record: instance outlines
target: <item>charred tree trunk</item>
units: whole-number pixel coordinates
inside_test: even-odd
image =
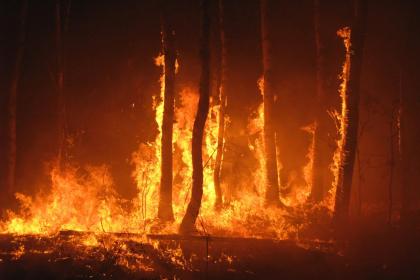
[[[269,36],[267,12],[268,12],[267,5],[268,0],[261,0],[260,3],[261,31],[262,56],[263,66],[263,78],[264,82],[263,93],[264,115],[264,139],[265,157],[266,179],[266,192],[265,199],[267,205],[280,205],[277,161],[275,135],[272,118],[274,103],[274,92],[272,83],[273,81],[271,59],[271,42]]]
[[[403,21],[403,28],[400,59],[399,91],[398,114],[398,149],[399,183],[401,190],[401,225],[405,231],[413,231],[417,220],[417,212],[413,211],[416,205],[415,196],[417,185],[415,179],[418,171],[415,165],[416,161],[416,152],[418,145],[418,118],[418,106],[416,106],[419,94],[418,78],[416,73],[411,70],[416,69],[418,64],[418,59],[413,59],[418,51],[418,45],[414,42],[417,35],[417,22],[418,16],[412,3],[407,2],[404,7],[405,15]]]
[[[403,86],[404,76],[404,67],[405,65],[403,56],[400,71],[400,81],[399,104],[399,147],[399,166],[400,173],[399,171],[402,198],[401,219],[401,224],[405,227],[409,225],[409,216],[411,205],[411,187],[409,183],[410,163],[409,164],[410,156],[408,150],[408,146],[409,146],[407,137],[407,124],[408,120],[407,115],[407,100],[405,90]]]
[[[395,163],[396,165],[395,156],[395,136],[396,136],[394,127],[398,126],[397,122],[398,118],[398,101],[393,104],[391,113],[391,117],[389,123],[389,135],[390,133],[389,142],[389,173],[388,196],[388,224],[391,225],[392,223],[393,201],[393,193],[394,177]]]
[[[58,131],[58,147],[57,162],[59,170],[63,168],[66,160],[65,144],[67,133],[66,111],[66,107],[64,87],[64,82],[65,62],[63,42],[63,34],[65,34],[68,28],[71,0],[64,1],[64,6],[62,0],[56,0],[55,11],[56,28],[55,32],[56,54],[56,76],[55,78],[57,94],[58,121],[57,119]],[[64,7],[64,18],[62,15],[63,9]]]
[[[413,97],[417,97],[419,93],[413,93],[413,88],[415,89],[415,82],[418,78],[408,70],[413,69],[413,65],[417,62],[412,60],[414,49],[411,37],[415,38],[414,32],[409,27],[405,27],[410,31],[406,36],[402,50],[400,72],[399,114],[399,157],[400,173],[399,171],[401,190],[401,225],[407,230],[412,230],[415,225],[413,216],[416,215],[414,211],[415,199],[413,199],[416,190],[416,186],[413,174],[417,173],[415,167],[415,158],[414,151],[418,144],[415,140],[419,139],[413,136],[413,131],[418,128],[414,124],[416,123],[417,115],[414,104],[416,104]],[[412,26],[415,18],[414,14],[410,14],[407,26]]]
[[[209,109],[210,77],[210,17],[209,10],[210,0],[201,0],[201,36],[200,49],[201,67],[200,90],[200,95],[196,117],[194,122],[192,140],[192,163],[193,167],[192,182],[192,195],[186,212],[179,229],[180,233],[188,233],[194,231],[195,223],[199,213],[203,191],[203,174],[202,151],[202,146],[204,129]]]
[[[162,4],[162,44],[164,56],[165,90],[164,91],[164,106],[162,126],[161,151],[161,170],[160,191],[158,211],[158,218],[164,221],[173,221],[174,219],[172,204],[173,163],[173,142],[172,144],[173,136],[174,108],[175,96],[175,70],[176,65],[175,34],[168,15],[170,11],[167,2]]]
[[[325,48],[321,40],[320,7],[319,0],[314,0],[314,28],[316,52],[316,99],[315,126],[313,163],[312,184],[310,199],[315,202],[321,201],[325,192],[325,175],[328,171],[328,160],[326,159],[327,149],[327,134],[326,121],[328,117],[327,113],[327,109],[325,105],[325,59]]]
[[[224,15],[223,0],[219,0],[218,10],[219,14],[219,24],[220,46],[220,67],[218,81],[219,100],[220,104],[218,124],[218,140],[216,155],[214,174],[214,179],[216,198],[215,209],[220,209],[222,202],[221,175],[222,162],[224,149],[224,142],[225,120],[225,111],[227,98],[225,89],[226,69],[226,47],[225,42],[224,19]]]
[[[22,4],[19,17],[19,31],[17,45],[18,43],[15,63],[12,70],[11,84],[10,87],[8,105],[8,149],[8,164],[7,183],[8,193],[11,194],[15,191],[16,175],[16,141],[17,137],[16,132],[17,104],[18,88],[21,72],[21,67],[25,50],[26,26],[26,20],[28,1],[24,0]]]
[[[63,161],[63,153],[65,137],[65,113],[64,90],[64,74],[63,63],[62,40],[62,28],[61,5],[61,0],[56,0],[55,12],[56,28],[56,36],[55,40],[56,46],[56,80],[58,107],[58,130],[59,134],[58,139],[58,154],[57,156],[58,168],[62,169]]]
[[[348,220],[352,181],[354,164],[357,145],[359,118],[360,77],[361,73],[362,59],[364,46],[365,32],[367,13],[367,1],[359,1],[355,0],[355,15],[351,30],[350,41],[350,69],[345,97],[345,101],[347,105],[347,124],[344,134],[343,153],[344,157],[341,163],[340,170],[341,174],[338,176],[342,178],[337,186],[334,214],[334,221],[336,225],[345,225]]]

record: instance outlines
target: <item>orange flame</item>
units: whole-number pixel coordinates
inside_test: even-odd
[[[340,89],[339,89],[341,101],[341,112],[336,111],[332,113],[333,116],[336,120],[336,124],[339,137],[337,141],[337,147],[334,153],[333,158],[333,163],[331,166],[331,170],[334,176],[334,179],[332,187],[329,192],[327,199],[327,205],[331,212],[334,208],[335,200],[335,195],[337,187],[341,179],[340,177],[342,165],[345,155],[344,147],[345,141],[345,134],[347,130],[348,122],[348,112],[346,100],[347,100],[346,93],[349,79],[350,69],[350,62],[351,30],[348,26],[337,31],[337,35],[342,37],[346,52],[345,57],[345,61],[342,68],[342,72],[340,76],[341,80]]]
[[[24,234],[53,234],[61,230],[89,231],[94,233],[113,232],[128,232],[145,234],[152,231],[158,208],[158,187],[160,182],[161,132],[163,113],[163,98],[165,87],[165,79],[164,56],[159,54],[154,63],[162,69],[159,95],[153,98],[153,105],[158,131],[154,140],[148,143],[141,143],[132,156],[133,172],[132,176],[136,183],[138,194],[132,201],[125,201],[119,198],[115,191],[111,176],[105,166],[80,168],[72,167],[60,172],[56,168],[51,171],[52,190],[48,195],[40,195],[34,199],[21,194],[16,195],[22,204],[22,214],[9,213],[9,218],[0,224],[1,232]],[[283,239],[295,236],[299,226],[290,224],[285,218],[286,210],[282,209],[264,208],[265,179],[264,128],[264,104],[261,103],[247,127],[248,134],[256,139],[249,142],[249,147],[258,161],[258,167],[253,174],[254,181],[241,194],[240,199],[232,201],[220,211],[214,211],[215,194],[213,177],[215,152],[217,147],[218,123],[221,105],[212,105],[206,125],[203,149],[204,161],[204,192],[202,206],[200,210],[199,223],[208,233],[254,237],[269,237]],[[186,87],[179,92],[181,106],[175,109],[175,119],[173,140],[174,148],[174,157],[179,157],[174,163],[173,205],[175,220],[173,224],[160,228],[159,232],[175,232],[185,212],[191,189],[192,165],[191,147],[192,131],[198,100],[198,92],[196,88]],[[350,29],[342,29],[339,33],[344,39],[347,52],[343,70],[340,92],[343,101],[341,114],[335,113],[340,124],[339,129],[340,137],[334,157],[334,166],[333,171],[336,176],[343,154],[342,150],[346,120],[345,88],[348,84]],[[304,169],[306,184],[299,185],[282,200],[289,206],[299,206],[305,203],[310,191],[310,182],[313,160],[313,143],[308,152],[308,162]],[[98,240],[91,236],[82,242],[87,246],[97,246]],[[260,78],[257,85],[264,96],[264,79]],[[334,199],[329,199],[327,205],[332,209]],[[306,130],[313,135],[313,127],[307,127]],[[331,194],[334,194],[338,179],[337,177]],[[177,60],[176,69],[180,66]]]

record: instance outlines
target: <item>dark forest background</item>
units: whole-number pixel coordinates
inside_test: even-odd
[[[154,65],[154,58],[160,53],[160,12],[156,1],[116,1],[72,0],[67,32],[63,33],[65,62],[65,95],[71,160],[80,164],[109,164],[118,192],[127,199],[135,195],[136,188],[131,178],[131,153],[137,149],[139,143],[154,139],[157,130],[152,109],[152,96],[158,94],[160,69]],[[420,107],[420,83],[418,66],[420,61],[420,26],[418,18],[420,7],[416,1],[370,0],[361,85],[361,108],[360,165],[356,165],[352,205],[355,210],[361,196],[363,204],[362,211],[385,218],[388,199],[388,184],[390,173],[390,132],[390,125],[401,90],[407,99],[407,107],[403,109],[407,116],[406,130],[409,143],[406,153],[409,159],[409,170],[405,172],[413,201],[417,203],[420,197],[420,124],[418,114]],[[58,150],[57,97],[55,85],[54,1],[29,1],[24,58],[18,90],[17,117],[17,191],[33,194],[48,185],[48,167]],[[280,151],[285,159],[283,164],[292,169],[299,169],[305,164],[310,135],[301,128],[313,123],[315,109],[315,54],[313,0],[287,1],[272,1],[269,15],[272,27],[273,60],[277,97],[276,124],[279,135]],[[236,153],[245,153],[247,144],[246,126],[248,119],[261,101],[256,83],[262,73],[258,0],[231,0],[226,2],[227,85],[228,103],[227,112],[231,120],[227,135],[228,146],[240,148],[230,150],[230,159],[237,158],[234,166],[241,168],[247,165],[247,157],[236,157]],[[19,1],[1,0],[0,5],[0,189],[5,187],[7,140],[7,105],[11,69],[16,56],[18,27]],[[326,47],[328,107],[332,110],[339,107],[339,76],[344,58],[343,42],[336,34],[337,30],[350,24],[353,9],[350,0],[321,1],[321,36]],[[173,6],[177,48],[180,62],[180,71],[177,77],[178,92],[185,86],[197,87],[199,76],[199,2],[194,0],[177,0]],[[397,165],[393,171],[396,178],[393,185],[396,210],[401,200],[401,167]],[[334,150],[334,123],[331,119],[330,148]]]

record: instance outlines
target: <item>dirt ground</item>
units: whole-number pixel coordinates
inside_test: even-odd
[[[415,234],[403,234],[397,229],[360,235],[356,233],[344,242],[300,241],[301,242],[245,238],[207,237],[183,237],[175,235],[165,236],[150,236],[148,241],[138,241],[136,236],[107,234],[95,237],[93,245],[86,243],[88,233],[64,232],[49,237],[32,235],[22,236],[0,235],[0,279],[313,279],[420,279],[420,242]]]

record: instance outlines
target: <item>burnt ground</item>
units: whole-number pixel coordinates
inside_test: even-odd
[[[419,239],[416,234],[403,234],[398,230],[385,230],[380,233],[359,235],[355,233],[347,242],[306,242],[298,244],[292,241],[284,241],[261,239],[210,237],[150,236],[148,242],[137,240],[136,236],[125,234],[104,234],[97,238],[96,246],[85,245],[83,240],[90,234],[73,232],[62,232],[54,236],[44,237],[32,235],[22,236],[0,235],[0,279],[178,279],[354,279],[420,279],[420,253]]]

